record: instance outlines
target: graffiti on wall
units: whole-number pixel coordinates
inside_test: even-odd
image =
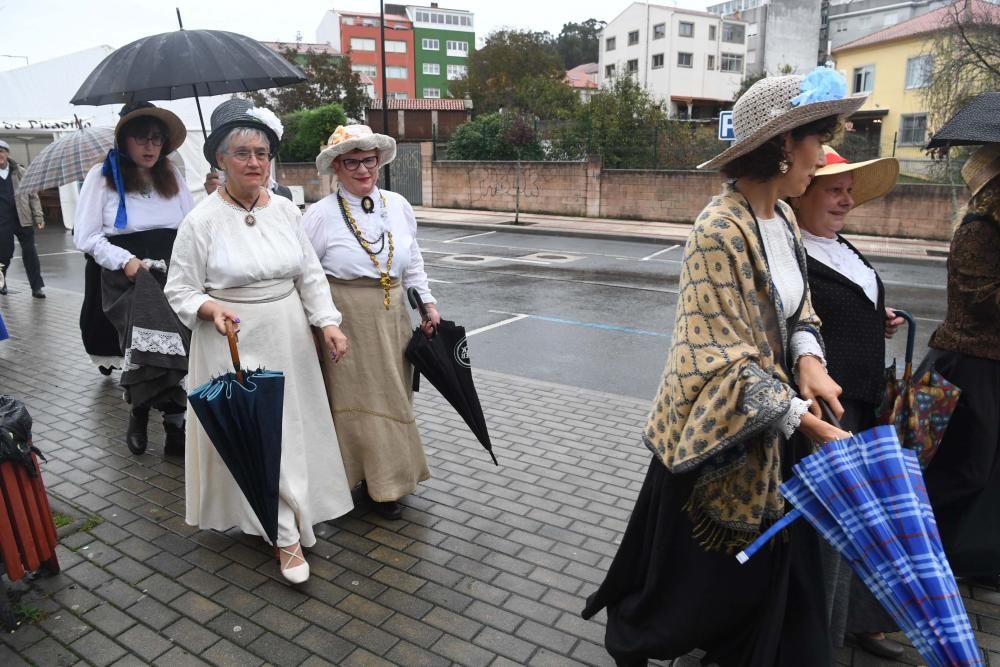
[[[484,167],[479,169],[479,178],[478,199],[491,199],[497,197],[513,197],[517,194],[518,182],[518,168],[514,165]],[[520,176],[520,196],[524,198],[537,198],[544,187],[547,180],[542,170],[522,166]]]

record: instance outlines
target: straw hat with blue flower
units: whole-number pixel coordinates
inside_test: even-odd
[[[831,68],[819,67],[806,76],[792,75],[765,78],[752,85],[733,106],[733,122],[735,141],[731,146],[707,162],[698,165],[699,169],[719,169],[733,160],[749,153],[771,139],[795,128],[832,115],[844,120],[862,106],[867,98],[863,96],[847,97],[847,86],[843,76]]]

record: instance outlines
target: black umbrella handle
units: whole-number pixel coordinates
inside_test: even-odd
[[[914,353],[916,329],[914,319],[912,315],[905,311],[897,309],[891,309],[895,316],[903,318],[907,324],[907,337],[905,355],[904,380],[908,380],[912,374],[912,365]]]
[[[411,287],[406,290],[408,300],[410,304],[411,308],[419,310],[422,320],[428,320],[429,318],[424,302],[423,302],[417,289],[413,287]]]
[[[840,423],[827,402],[820,398],[815,399],[820,408],[824,419],[836,427],[843,430]]]

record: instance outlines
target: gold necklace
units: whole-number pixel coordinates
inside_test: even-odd
[[[386,232],[389,248],[386,267],[383,271],[380,266],[375,252],[373,252],[369,243],[363,236],[345,200],[338,191],[337,196],[339,205],[344,219],[356,239],[368,255],[375,269],[379,274],[379,283],[384,291],[384,306],[387,311],[390,307],[390,299],[391,279],[389,273],[392,266],[394,251],[394,243],[391,231]],[[384,209],[386,204],[384,196],[380,192],[381,203]]]

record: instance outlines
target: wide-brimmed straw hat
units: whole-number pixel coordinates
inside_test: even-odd
[[[881,158],[855,163],[849,162],[830,146],[824,144],[823,148],[827,165],[816,171],[815,178],[853,172],[853,182],[851,194],[856,206],[885,195],[895,186],[899,171],[899,162],[893,157]]]
[[[718,169],[731,161],[752,151],[771,139],[795,128],[829,116],[845,118],[862,106],[867,98],[863,96],[846,98],[847,86],[843,76],[831,68],[819,67],[806,76],[792,75],[764,78],[752,85],[735,103],[732,114],[735,141],[731,146],[707,162],[698,165],[698,169]]]
[[[383,134],[374,133],[367,125],[357,125],[338,126],[318,155],[315,162],[318,172],[323,173],[330,171],[333,160],[337,157],[358,150],[377,150],[379,166],[389,164],[396,156],[396,143],[393,138]]]
[[[961,170],[962,177],[971,192],[971,196],[978,194],[986,185],[1000,174],[1000,143],[986,144],[976,151],[963,166]]]
[[[213,168],[220,168],[216,161],[216,153],[223,140],[234,129],[244,127],[263,131],[268,139],[270,152],[273,156],[277,154],[281,137],[283,133],[283,127],[277,116],[269,109],[255,106],[250,100],[235,98],[221,103],[213,112],[211,118],[211,132],[204,143],[203,152],[206,159]]]
[[[180,118],[169,110],[157,107],[149,102],[134,102],[124,105],[120,112],[120,118],[114,130],[116,147],[122,148],[120,132],[128,122],[140,117],[149,117],[156,118],[164,124],[168,135],[161,152],[162,157],[180,148],[186,138],[186,129]]]

